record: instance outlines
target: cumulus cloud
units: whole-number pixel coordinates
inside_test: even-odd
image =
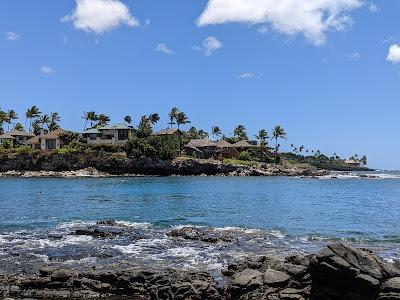
[[[329,30],[335,30],[339,31],[343,30],[352,24],[352,19],[349,13],[353,10],[362,6],[362,0],[209,0],[207,6],[197,21],[198,25],[202,26],[232,22],[237,22],[253,24],[269,24],[271,27],[279,32],[289,35],[303,34],[306,38],[314,44],[319,45],[326,43],[326,32]]]
[[[394,44],[389,48],[389,52],[386,59],[390,62],[394,64],[400,63],[400,45]]]
[[[157,45],[155,50],[159,52],[161,52],[168,55],[173,55],[174,53],[174,51],[168,47],[165,43],[161,43]]]
[[[263,25],[258,28],[258,32],[262,34],[265,34],[269,32],[269,29],[267,25]]]
[[[15,41],[19,39],[20,39],[20,35],[18,33],[14,32],[13,32],[9,31],[11,32],[6,32],[5,35],[6,39],[10,41]]]
[[[206,56],[210,56],[216,51],[223,47],[223,45],[215,36],[211,36],[207,38],[202,42],[203,50],[204,48],[204,53]]]
[[[87,32],[92,32],[99,34],[109,31],[118,26],[124,24],[130,27],[134,27],[139,26],[139,22],[136,18],[132,16],[128,7],[124,3],[119,0],[76,0],[76,6],[71,15],[67,15],[60,19],[61,22],[73,22],[75,28]]]
[[[49,75],[55,72],[55,71],[52,67],[46,66],[44,66],[40,68],[41,72],[47,75]]]

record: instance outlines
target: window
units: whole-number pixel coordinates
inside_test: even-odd
[[[47,150],[51,150],[56,149],[56,139],[46,139],[46,148]]]
[[[126,140],[128,139],[129,131],[127,130],[118,130],[118,140]]]
[[[89,137],[90,140],[96,140],[97,138],[97,134],[90,134]]]

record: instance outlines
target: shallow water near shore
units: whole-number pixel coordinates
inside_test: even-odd
[[[218,270],[225,264],[242,256],[253,254],[271,254],[286,255],[294,253],[314,253],[328,243],[342,240],[375,249],[387,260],[398,260],[400,255],[400,179],[396,173],[378,177],[383,179],[357,178],[348,177],[317,179],[277,177],[149,177],[66,179],[46,179],[0,178],[1,195],[0,200],[0,270],[17,271],[29,263],[59,263],[77,267],[124,262],[133,264]],[[213,243],[175,238],[168,235],[171,230],[184,226],[193,226],[218,235],[234,237],[233,242]],[[102,238],[84,235],[73,235],[76,230],[93,226],[100,220],[117,220],[120,232],[116,236]]]

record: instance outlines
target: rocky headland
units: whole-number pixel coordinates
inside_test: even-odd
[[[71,155],[67,156],[57,155],[53,155],[36,160],[30,156],[26,157],[12,155],[6,159],[0,159],[0,177],[100,177],[117,176],[150,175],[170,176],[175,175],[185,176],[196,175],[244,176],[307,176],[311,177],[327,175],[327,171],[321,170],[305,165],[281,164],[264,164],[262,163],[253,165],[239,164],[229,164],[215,160],[207,160],[180,158],[174,160],[168,161],[152,158],[130,159],[111,155],[103,157],[86,157],[79,155]]]
[[[342,243],[329,245],[316,254],[305,256],[292,255],[285,258],[270,256],[259,256],[244,258],[221,269],[222,279],[218,280],[209,273],[202,270],[186,270],[133,266],[125,262],[105,267],[94,267],[82,270],[44,265],[31,272],[21,271],[17,274],[0,273],[0,296],[4,299],[58,299],[67,298],[120,299],[256,299],[277,300],[281,299],[314,300],[389,300],[400,299],[400,271],[397,266],[386,262],[374,253],[366,249],[357,249]],[[225,237],[207,237],[207,232],[181,231],[170,232],[176,238],[200,239],[210,243],[224,242]],[[96,234],[101,239],[102,234],[89,232],[79,234]]]

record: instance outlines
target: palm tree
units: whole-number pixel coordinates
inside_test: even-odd
[[[170,120],[171,121],[167,124],[169,124],[171,129],[173,128],[171,127],[175,124],[174,120],[176,120],[179,112],[179,109],[177,107],[173,107],[169,113],[168,115]]]
[[[60,117],[58,112],[53,112],[50,114],[50,118],[48,126],[49,131],[53,131],[59,128],[58,122],[60,122]]]
[[[190,121],[184,112],[179,112],[176,117],[176,121],[178,129],[179,131],[180,125],[182,125],[191,123]]]
[[[84,114],[81,118],[85,120],[85,124],[83,130],[85,131],[87,127],[87,124],[89,120],[88,112],[84,111]]]
[[[32,126],[32,119],[35,119],[39,117],[41,113],[38,107],[34,105],[34,106],[30,107],[32,108],[27,109],[26,114],[25,112],[26,122],[29,118],[29,132],[31,132]]]
[[[138,127],[137,132],[139,137],[144,138],[148,137],[152,132],[151,121],[149,117],[144,115],[144,116],[141,117]],[[157,115],[158,117],[158,114]]]
[[[220,126],[214,126],[213,125],[212,130],[213,139],[215,139],[215,135],[219,137],[221,137],[222,132],[220,128],[218,127]]]
[[[124,117],[124,121],[128,124],[131,124],[132,120],[132,117],[128,115]]]
[[[149,122],[153,125],[154,125],[159,122],[160,118],[158,113],[153,113],[149,115],[148,118]]]
[[[24,129],[23,125],[21,123],[17,123],[14,125],[14,129],[16,130],[23,131]]]
[[[238,141],[243,140],[248,140],[247,134],[245,126],[241,125],[239,125],[234,129],[234,133],[233,131],[235,137]]]
[[[43,130],[44,130],[44,126],[46,123],[47,127],[50,122],[50,117],[46,114],[44,115],[39,117],[38,119],[38,123],[40,123],[40,129]]]
[[[4,121],[5,123],[8,118],[8,116],[6,112],[1,110],[0,111],[0,132],[3,133],[4,131],[3,127]]]
[[[98,121],[97,126],[103,126],[107,125],[110,121],[110,120],[109,116],[108,116],[104,114],[100,114],[98,117]]]
[[[264,148],[268,145],[267,144],[266,140],[269,138],[268,133],[265,129],[263,129],[259,131],[257,135],[255,135],[256,139],[259,140],[260,144],[261,149],[262,148]]]
[[[283,139],[286,138],[286,133],[284,129],[279,125],[276,125],[274,128],[273,133],[273,137],[271,138],[275,139],[275,145],[276,143],[275,151],[277,154],[278,150],[278,139],[281,138]]]
[[[202,129],[201,129],[199,130],[198,131],[198,138],[200,139],[204,139],[210,136],[209,135],[209,134]]]
[[[360,160],[360,161],[365,167],[367,164],[367,156],[365,155],[364,154]]]
[[[86,113],[88,121],[90,121],[91,128],[93,128],[95,122],[99,121],[99,116],[93,111],[91,111]]]
[[[13,121],[14,120],[18,119],[18,117],[17,113],[13,110],[11,110],[13,109],[9,110],[7,114],[7,118],[6,123],[8,123],[8,131],[10,130],[10,126]]]

